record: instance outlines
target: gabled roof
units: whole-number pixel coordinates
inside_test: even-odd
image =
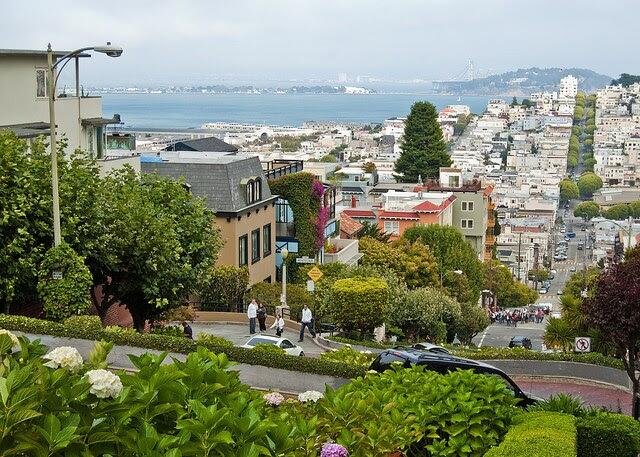
[[[370,218],[375,219],[375,213],[371,210],[363,210],[349,209],[345,209],[347,210],[343,210],[341,214],[344,214],[350,217],[355,218]]]
[[[237,152],[238,148],[223,141],[215,137],[208,137],[192,140],[179,141],[174,144],[169,146],[164,149],[166,151],[195,151],[218,152]]]
[[[343,212],[340,217],[340,230],[350,236],[354,236],[355,235],[362,230],[363,226],[362,224]]]
[[[440,212],[447,208],[450,204],[456,200],[456,198],[453,194],[439,204],[436,204],[428,200],[426,200],[419,204],[412,208],[418,212]]]

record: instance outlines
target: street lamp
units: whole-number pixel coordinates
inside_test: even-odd
[[[60,245],[61,241],[60,215],[59,202],[57,159],[56,131],[54,101],[55,103],[55,89],[57,82],[57,78],[60,73],[54,78],[54,71],[58,65],[62,63],[60,70],[69,62],[71,58],[76,57],[83,52],[93,50],[93,51],[103,53],[111,57],[119,57],[123,52],[122,48],[112,45],[109,41],[106,45],[80,48],[65,55],[53,62],[53,52],[50,42],[47,49],[48,67],[49,94],[50,134],[52,181],[53,211],[54,241],[54,246]],[[80,94],[76,92],[76,96],[79,98]]]
[[[287,248],[282,248],[280,252],[281,256],[283,260],[282,267],[282,291],[281,295],[282,315],[284,318],[284,311],[287,306],[286,287],[287,283],[286,268],[286,260],[289,253]]]

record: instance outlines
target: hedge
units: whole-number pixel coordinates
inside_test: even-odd
[[[346,378],[353,378],[365,374],[365,369],[312,358],[273,354],[265,354],[263,350],[257,352],[250,349],[220,346],[214,344],[196,342],[187,338],[162,335],[133,333],[124,332],[120,333],[94,329],[92,324],[67,326],[61,323],[19,316],[0,314],[0,328],[28,333],[52,335],[61,337],[111,341],[117,345],[123,345],[186,354],[194,352],[199,344],[217,353],[225,353],[230,360],[240,363],[270,367],[274,368]]]
[[[510,428],[501,444],[486,453],[484,457],[576,457],[576,426],[574,417],[566,414],[549,412],[534,412],[521,415],[518,419],[518,424]],[[607,454],[611,456],[618,456],[618,454]]]
[[[577,419],[578,457],[636,457],[640,452],[640,423],[631,417],[618,414],[600,413],[595,415]]]

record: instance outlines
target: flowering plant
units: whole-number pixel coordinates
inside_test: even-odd
[[[101,369],[87,371],[86,375],[91,385],[90,392],[99,398],[117,397],[123,389],[122,383],[117,375],[107,370]]]
[[[20,343],[16,335],[9,331],[4,329],[0,329],[0,334],[3,334],[8,336],[11,340],[14,348],[20,346]]]
[[[54,349],[44,356],[43,359],[50,360],[43,365],[52,368],[65,368],[72,372],[76,372],[83,366],[83,358],[75,347],[62,346]]]
[[[316,402],[324,397],[323,393],[316,391],[310,390],[299,394],[298,396],[298,400],[303,403],[312,402]]]
[[[321,198],[324,194],[325,190],[324,186],[320,181],[316,180],[315,179],[312,185],[312,197],[317,200],[320,200]]]
[[[273,392],[263,395],[263,398],[267,404],[267,405],[274,406],[279,406],[284,400],[284,396],[278,392]]]
[[[348,457],[349,454],[346,448],[341,445],[334,443],[325,443],[322,448],[321,453],[321,457]]]
[[[326,224],[329,218],[329,207],[321,207],[319,210],[315,225],[316,227],[316,235],[315,246],[318,250],[324,246],[325,238],[325,230]]]

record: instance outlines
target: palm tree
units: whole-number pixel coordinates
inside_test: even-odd
[[[378,241],[384,242],[388,242],[390,238],[390,234],[382,232],[378,225],[374,222],[366,222],[362,222],[363,228],[358,232],[358,238],[362,238],[366,236],[370,237]]]
[[[576,336],[576,330],[563,319],[551,317],[547,324],[543,340],[547,347],[561,349],[566,352],[571,350]]]

